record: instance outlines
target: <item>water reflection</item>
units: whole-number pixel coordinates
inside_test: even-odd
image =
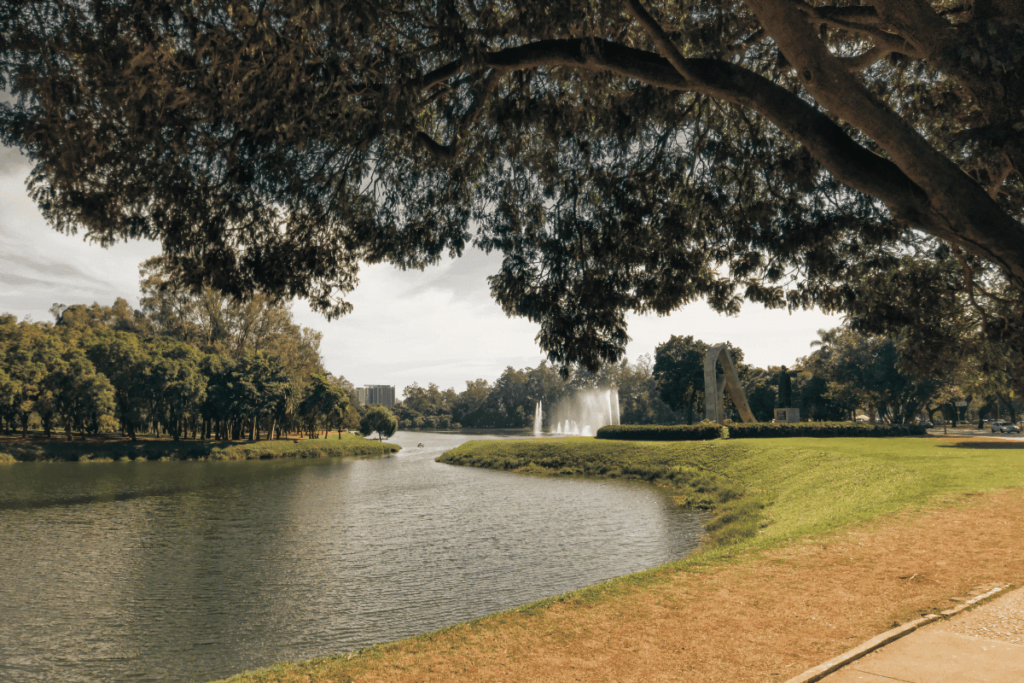
[[[4,574],[0,595],[0,681],[170,681],[207,680],[286,659],[300,659],[343,651],[430,630],[680,558],[694,547],[701,532],[701,517],[675,510],[661,494],[646,487],[621,482],[536,478],[434,463],[440,452],[472,437],[398,433],[404,449],[398,456],[368,461],[325,460],[188,463],[35,464],[5,468],[0,487],[0,563]]]

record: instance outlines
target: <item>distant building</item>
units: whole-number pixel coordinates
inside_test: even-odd
[[[395,387],[391,385],[369,385],[363,388],[357,388],[357,397],[366,405],[381,405],[389,408],[394,406],[395,402]]]

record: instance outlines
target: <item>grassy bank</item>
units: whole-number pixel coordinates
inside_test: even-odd
[[[730,442],[707,441],[679,443],[599,440],[587,437],[572,438],[469,442],[442,455],[438,460],[449,464],[507,470],[524,473],[569,476],[577,475],[644,480],[669,489],[679,505],[693,509],[714,510],[718,513],[707,529],[717,543],[727,542],[735,538],[754,535],[758,529],[763,501],[757,496],[744,495],[745,490],[739,483],[722,476],[723,461],[735,455]]]
[[[453,464],[544,474],[639,478],[675,489],[680,505],[714,509],[719,513],[708,529],[714,545],[749,544],[770,545],[789,538],[817,534],[948,495],[1024,485],[1024,443],[1004,441],[971,441],[922,438],[792,438],[695,442],[621,442],[582,438],[468,443],[443,455],[439,460]]]
[[[141,439],[135,442],[116,438],[97,438],[84,441],[69,441],[59,438],[44,439],[40,438],[0,437],[0,462],[66,461],[79,462],[101,462],[147,460],[227,460],[336,457],[374,457],[398,451],[400,446],[366,439],[354,434],[343,434],[341,438],[260,441],[256,442],[175,441],[162,439]]]
[[[939,543],[914,530],[896,544],[896,548],[923,537],[920,553],[883,560],[871,556],[858,566],[853,555],[876,548],[872,541],[840,546],[835,533],[880,518],[900,520],[897,514],[926,509],[955,509],[971,495],[1002,489],[1024,487],[1024,443],[964,438],[792,438],[698,443],[615,442],[579,439],[474,442],[443,456],[448,462],[525,472],[638,477],[684,489],[704,480],[712,485],[706,495],[757,503],[756,532],[731,537],[677,562],[440,631],[353,653],[302,663],[288,663],[231,678],[234,683],[303,680],[427,680],[457,655],[461,668],[496,659],[522,666],[538,657],[529,640],[549,632],[547,624],[561,619],[559,649],[587,652],[587,638],[605,638],[603,626],[587,636],[584,624],[598,611],[616,614],[613,628],[650,628],[650,614],[639,618],[635,627],[625,621],[641,604],[663,619],[670,614],[657,607],[685,576],[696,576],[676,598],[680,606],[699,603],[703,629],[714,629],[720,619],[735,629],[751,620],[760,603],[777,602],[783,612],[767,610],[766,620],[774,634],[793,610],[790,591],[812,591],[821,613],[813,619],[834,618],[834,602],[861,576],[877,581],[867,570],[917,576],[916,571],[895,566],[917,560]],[[809,546],[837,554],[832,563],[814,559],[793,586],[760,585],[746,606],[742,622],[733,623],[735,607],[721,608],[722,596],[705,598],[701,586],[727,575],[748,572],[724,595],[740,594],[747,581],[785,566],[802,567],[800,559],[772,560],[773,555],[831,535],[832,539]],[[810,655],[810,660],[848,648],[848,640],[885,626],[892,613],[882,610],[857,622],[855,635],[838,635]],[[855,571],[827,590],[806,585],[811,579],[829,580],[852,567]],[[726,627],[721,645],[710,645],[710,658],[738,641]],[[959,582],[976,579],[952,575],[932,590],[937,596]],[[966,556],[970,539],[986,539],[978,534],[954,539],[958,554]],[[1007,542],[996,539],[977,556],[988,557]],[[865,595],[878,595],[879,586],[865,584]],[[1018,538],[1015,524],[1002,524],[1009,530],[1007,538]],[[921,593],[922,587],[897,581],[898,586]],[[517,657],[508,658],[521,639],[525,644]],[[763,568],[747,571],[742,567],[768,561]],[[951,566],[948,547],[939,565]],[[923,597],[906,598],[916,609]],[[504,680],[530,680],[525,676],[507,675]],[[824,638],[818,625],[808,632]],[[734,671],[714,680],[733,680]],[[903,522],[889,524],[898,533]],[[1013,555],[1007,562],[1020,569]],[[811,641],[805,635],[792,642]],[[402,672],[420,672],[410,678]]]

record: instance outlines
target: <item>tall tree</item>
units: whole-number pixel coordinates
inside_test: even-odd
[[[709,345],[690,336],[682,337],[672,335],[668,341],[656,347],[653,375],[658,382],[660,398],[675,410],[683,413],[687,424],[693,424],[696,417],[703,415],[704,397],[704,361]]]
[[[612,374],[613,378],[609,384],[618,391],[620,410],[620,421],[624,424],[674,424],[679,422],[679,417],[667,403],[662,400],[657,380],[653,373],[653,362],[650,355],[641,355],[634,364],[624,360],[619,363]],[[607,372],[611,368],[605,368],[602,372]]]
[[[383,406],[376,405],[371,407],[363,417],[361,421],[360,431],[366,436],[377,433],[379,441],[389,438],[397,431],[398,425],[398,420],[392,412]]]
[[[829,395],[835,402],[853,405],[866,410],[873,420],[876,414],[887,422],[905,424],[914,420],[941,385],[937,380],[918,376],[900,371],[901,345],[891,338],[865,335],[849,329],[838,328],[828,331],[819,331],[818,349],[804,360],[804,367],[830,383]]]
[[[207,381],[201,371],[202,355],[193,345],[166,338],[157,338],[152,345],[152,365],[148,375],[152,414],[176,442],[186,433],[188,421],[195,422],[200,416],[201,407],[206,395]]]
[[[94,335],[88,345],[87,354],[98,370],[109,380],[114,392],[114,399],[123,434],[135,442],[137,430],[143,421],[147,387],[147,374],[151,372],[153,360],[148,347],[134,334],[122,331],[101,330]]]
[[[54,412],[63,425],[67,440],[73,440],[72,431],[78,429],[83,440],[87,431],[98,432],[100,416],[112,413],[114,409],[114,390],[105,376],[98,372],[81,347],[76,344],[77,340],[73,338],[60,340],[60,357],[51,359],[48,365],[44,385],[48,391]]]
[[[815,0],[650,0],[489,3],[375,0],[369,3],[114,0],[93,3],[9,1],[0,6],[0,86],[13,96],[0,101],[0,135],[35,161],[30,190],[50,224],[65,232],[83,231],[103,244],[135,236],[161,239],[173,281],[239,295],[303,296],[330,315],[347,312],[360,261],[418,268],[465,249],[472,218],[478,218],[480,244],[506,255],[491,290],[506,311],[540,322],[539,342],[553,360],[595,366],[624,353],[626,311],[666,312],[702,296],[720,311],[735,312],[742,297],[772,306],[819,305],[831,310],[857,311],[856,284],[865,272],[889,272],[922,236],[991,267],[1007,290],[1003,320],[1024,320],[1024,86],[1024,6],[1017,0]],[[1016,348],[1024,348],[1024,330],[1011,326]]]
[[[333,429],[340,429],[346,418],[346,410],[349,405],[347,394],[325,374],[312,376],[305,395],[299,406],[298,412],[307,432],[311,437],[315,436],[316,431],[322,428],[326,431]]]
[[[48,436],[53,412],[52,396],[46,383],[48,369],[56,365],[60,356],[52,329],[45,325],[26,322],[12,323],[12,316],[5,316],[4,333],[6,337],[5,365],[13,393],[11,402],[13,411],[21,427],[23,436],[27,436],[28,423],[33,412],[38,413]]]
[[[226,353],[238,358],[247,352],[260,352],[277,358],[292,375],[303,378],[323,371],[319,349],[322,333],[294,324],[291,311],[287,305],[262,294],[244,302],[224,295],[208,286],[195,293],[175,284],[164,260],[156,256],[140,265],[141,310],[156,333],[194,345],[205,353]]]

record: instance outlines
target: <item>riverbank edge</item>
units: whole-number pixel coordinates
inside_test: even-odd
[[[403,674],[413,669],[415,660],[428,658],[424,651],[432,651],[434,660],[443,660],[455,649],[490,652],[496,647],[494,633],[502,629],[529,633],[530,627],[555,614],[564,621],[620,599],[628,604],[651,600],[648,596],[682,579],[710,585],[686,596],[693,601],[715,601],[721,588],[714,580],[726,573],[751,576],[794,564],[793,559],[807,551],[838,549],[853,535],[857,546],[870,547],[873,533],[914,527],[931,516],[959,510],[969,515],[1011,496],[1019,507],[1024,505],[1024,489],[1014,488],[933,500],[928,506],[913,506],[825,533],[758,548],[744,547],[706,548],[680,560],[516,607],[393,641],[374,644],[357,650],[295,662],[285,661],[259,669],[242,672],[210,683],[289,683],[296,681],[351,683],[358,681],[411,681],[429,678]],[[966,577],[938,595],[925,596],[895,604],[881,596],[864,604],[864,610],[873,614],[870,624],[852,635],[813,643],[817,653],[789,663],[783,680],[848,650],[848,641],[866,641],[892,625],[905,624],[923,614],[939,611],[942,605],[959,604],[963,594],[991,582],[1010,588],[1024,585],[1024,575],[1018,566],[1010,572],[996,568],[980,577]],[[775,596],[782,606],[798,603],[810,590],[810,586],[790,586]],[[935,554],[942,559],[971,549],[954,539]],[[754,680],[730,670],[726,675],[710,675],[700,680],[727,682]],[[494,677],[480,676],[475,680],[524,681],[533,679],[508,673]],[[732,624],[748,620],[739,609],[726,609],[724,614]],[[428,677],[432,680],[471,680],[461,668],[453,675]],[[992,566],[990,551],[973,549],[972,556],[982,555],[986,562],[975,562],[975,567]],[[1003,549],[1016,560],[1024,546],[1018,538],[1019,549]],[[563,642],[579,641],[579,633],[565,633]],[[371,665],[378,663],[395,675],[383,675]],[[437,653],[439,640],[456,641]],[[577,658],[572,668],[578,673],[585,668]],[[737,668],[747,668],[747,663],[727,662]],[[326,672],[331,665],[341,665],[341,670]],[[667,675],[664,680],[681,680],[678,676]],[[828,611],[837,608],[826,599]],[[523,657],[531,657],[531,651],[520,652]],[[849,585],[838,588],[847,593]],[[777,614],[768,618],[777,623]]]
[[[69,462],[96,463],[147,461],[265,460],[270,459],[338,457],[361,458],[383,457],[402,450],[398,445],[364,438],[353,434],[343,434],[341,438],[313,439],[282,439],[253,442],[186,441],[158,440],[121,441],[117,440],[97,441],[68,441],[33,439],[21,441],[17,436],[0,438],[0,464]]]
[[[680,508],[713,512],[713,516],[705,526],[708,545],[724,545],[754,537],[762,524],[765,502],[762,497],[748,494],[741,485],[726,479],[697,459],[666,456],[673,448],[683,452],[696,452],[699,446],[691,442],[679,449],[677,443],[600,440],[590,437],[567,437],[556,439],[505,440],[498,443],[487,441],[469,441],[442,454],[436,460],[442,463],[542,476],[576,476],[643,481],[666,491]],[[659,453],[659,457],[647,457],[638,448]]]
[[[837,548],[851,535],[866,538],[853,547],[873,549],[872,530],[907,533],[883,560],[873,559],[860,571],[850,575],[847,557],[830,572],[812,564],[807,577],[784,591],[772,584],[763,586],[752,603],[777,601],[778,609],[760,614],[766,631],[778,632],[780,615],[799,610],[807,597],[826,598],[816,619],[834,618],[834,599],[849,599],[851,582],[864,581],[865,573],[896,572],[879,568],[914,560],[909,544],[925,542],[918,554],[934,553],[937,565],[958,565],[960,571],[948,570],[945,583],[926,598],[908,598],[896,603],[875,597],[890,586],[868,585],[868,601],[855,602],[853,611],[871,611],[872,617],[847,636],[821,639],[820,623],[814,622],[787,645],[775,646],[770,658],[789,656],[781,650],[804,647],[801,643],[813,641],[812,653],[791,664],[784,679],[846,650],[848,639],[865,640],[888,628],[893,619],[904,621],[917,617],[916,610],[935,611],[937,605],[974,587],[963,582],[982,578],[1012,585],[1024,582],[1019,560],[1024,544],[1013,522],[1024,509],[1024,482],[1021,478],[1021,453],[996,450],[980,472],[974,451],[960,451],[959,472],[941,450],[966,446],[951,439],[890,440],[909,464],[925,450],[932,468],[950,472],[947,483],[923,487],[924,496],[906,498],[897,505],[871,507],[871,514],[818,531],[813,525],[784,538],[757,537],[754,541],[701,550],[675,562],[425,633],[344,653],[300,662],[286,662],[232,676],[220,683],[262,683],[307,680],[330,681],[359,681],[465,680],[465,670],[446,676],[423,673],[448,666],[448,658],[457,655],[465,666],[484,666],[478,661],[493,659],[493,642],[512,631],[531,634],[534,628],[550,631],[547,620],[559,618],[566,633],[557,632],[560,648],[582,648],[579,623],[595,612],[647,602],[680,581],[701,584],[686,600],[712,600],[697,616],[702,628],[726,629],[721,639],[726,650],[734,646],[736,628],[746,628],[757,611],[722,608],[720,595],[708,596],[702,586],[741,572],[758,580],[777,571],[779,564],[792,565],[791,556]],[[934,540],[910,528],[921,521],[964,510],[970,524],[952,527],[968,538],[948,534]],[[1015,507],[1012,515],[1001,514],[994,524],[974,523],[976,511],[986,512],[986,501],[1009,499]],[[560,659],[548,667],[560,667],[558,676],[581,673],[588,665],[578,658],[570,663]],[[714,681],[756,680],[737,676],[738,670],[748,668],[747,657],[719,677],[706,677]],[[533,666],[544,658],[531,648],[518,649],[520,667]],[[907,588],[924,579],[917,570],[903,570],[894,580]],[[1012,529],[1008,538],[990,540],[994,525]],[[537,675],[504,673],[495,680],[530,680]],[[639,627],[660,635],[666,624],[646,622]],[[816,590],[813,581],[832,582],[831,592]],[[998,567],[993,558],[1001,553],[1011,558]],[[990,544],[979,550],[968,547],[977,539]],[[859,473],[848,476],[859,487],[864,485]],[[814,452],[824,441],[807,441]],[[872,439],[872,452],[886,442]],[[727,600],[742,592],[737,590],[723,594]],[[798,440],[787,440],[786,447],[798,447]],[[976,476],[964,477],[964,468],[969,468]],[[883,465],[891,478],[892,463]],[[605,656],[602,651],[590,653],[592,657]],[[416,669],[423,675],[405,675]]]
[[[792,525],[792,508],[773,523],[784,531],[720,547],[706,547],[678,561],[427,633],[340,654],[297,663],[283,663],[224,679],[233,683],[304,680],[308,673],[316,680],[407,680],[423,680],[401,673],[444,656],[433,651],[433,643],[473,663],[494,653],[464,644],[484,637],[495,638],[513,628],[524,634],[523,622],[539,628],[557,614],[570,634],[558,637],[563,646],[581,648],[575,615],[584,621],[592,610],[627,609],[663,592],[669,584],[683,582],[712,583],[740,571],[759,577],[777,570],[777,557],[829,549],[847,536],[878,529],[901,532],[916,520],[951,510],[974,509],[986,499],[997,499],[1008,491],[1016,508],[1009,522],[1002,516],[997,524],[1013,528],[1010,536],[969,557],[969,542],[947,543],[944,536],[924,546],[920,553],[937,553],[941,565],[960,563],[962,576],[954,571],[948,591],[932,595],[931,602],[909,599],[894,605],[868,605],[876,614],[867,626],[841,639],[828,639],[802,661],[805,669],[845,650],[846,638],[867,639],[888,627],[894,617],[906,621],[917,608],[932,610],[933,604],[963,593],[970,576],[985,574],[1004,583],[1021,583],[1019,555],[1024,552],[1024,541],[1011,523],[1024,509],[1023,452],[1006,444],[957,443],[955,439],[888,439],[820,439],[737,442],[688,442],[686,448],[714,455],[711,459],[748,482],[760,479],[766,472],[735,459],[741,456],[761,467],[769,462],[776,480],[789,490],[775,495],[779,504],[790,505],[794,491],[803,507],[802,486],[816,489],[826,478],[840,480],[858,492],[868,491],[867,510],[847,510],[844,517]],[[822,618],[834,612],[830,599],[849,596],[849,582],[863,580],[863,573],[841,576],[849,568],[841,563],[828,570],[812,565],[808,578],[780,594],[776,586],[767,584],[752,602],[775,600],[784,613],[799,609],[806,595],[823,595],[807,582],[833,582]],[[746,621],[736,624],[737,612],[725,610],[713,600],[697,620],[714,629],[722,621],[745,627]],[[916,559],[902,556],[905,547],[925,537],[916,531],[890,550],[898,559],[875,559],[865,568],[876,573],[885,565]],[[1009,549],[1018,554],[1012,557],[1012,569],[997,573],[990,558]],[[991,525],[964,525],[956,530],[973,532],[976,537],[991,536]],[[896,576],[897,583],[909,585],[922,580],[916,568]],[[884,501],[892,492],[916,481],[914,493]],[[777,630],[778,613],[761,614],[769,630]],[[818,468],[805,482],[795,481],[794,472]],[[867,474],[895,488],[873,489]],[[873,454],[868,469],[856,462],[865,451]],[[536,652],[521,652],[523,665],[538,659]],[[890,457],[873,457],[888,444]],[[731,674],[707,680],[742,680]],[[802,635],[818,642],[818,629]],[[654,444],[639,444],[644,451],[657,451]],[[507,674],[502,680],[531,680]],[[841,469],[844,459],[854,463],[849,469]],[[874,595],[878,587],[871,585],[865,595]],[[818,497],[832,501],[831,490]],[[856,547],[874,547],[870,539]],[[693,599],[705,593],[699,588]],[[993,450],[976,450],[979,445]]]

